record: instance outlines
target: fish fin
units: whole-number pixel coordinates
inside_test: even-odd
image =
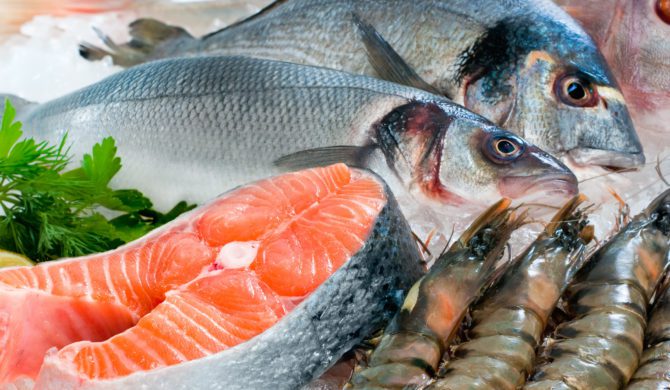
[[[357,146],[341,145],[339,146],[333,146],[304,150],[283,156],[274,161],[274,165],[278,167],[290,170],[296,170],[308,168],[316,166],[325,166],[341,162],[353,167],[363,167],[365,158],[370,151],[375,146]]]
[[[256,19],[263,16],[289,1],[290,0],[277,0],[267,5],[261,9],[257,12],[243,19],[226,26],[220,29],[207,34],[200,38],[204,40],[209,38],[222,32],[239,26],[255,20]]]
[[[94,31],[107,47],[107,49],[101,48],[86,42],[82,42],[79,46],[79,54],[84,58],[90,60],[99,60],[107,56],[111,56],[114,64],[126,67],[145,62],[150,59],[153,52],[164,43],[180,39],[192,40],[196,39],[181,27],[168,25],[155,19],[144,18],[133,21],[129,25],[131,40],[124,44],[117,44],[108,36],[98,29],[94,27]]]
[[[422,79],[406,61],[395,50],[373,26],[364,21],[355,13],[353,19],[365,48],[369,62],[379,77],[385,80],[412,87],[424,90],[440,96],[444,96],[439,90]]]

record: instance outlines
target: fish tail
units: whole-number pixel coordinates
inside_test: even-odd
[[[129,25],[129,33],[131,37],[130,41],[126,43],[120,44],[115,43],[111,38],[95,27],[94,30],[107,48],[102,48],[86,42],[82,42],[79,46],[79,54],[84,58],[91,61],[100,60],[107,56],[111,57],[114,64],[125,67],[136,65],[153,59],[157,49],[166,43],[179,39],[186,40],[194,40],[195,38],[182,28],[177,26],[172,26],[151,18],[144,18],[133,21]]]

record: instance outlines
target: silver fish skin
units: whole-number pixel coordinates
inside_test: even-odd
[[[605,3],[598,0],[555,0],[559,5],[581,23],[586,31],[592,36],[610,65],[613,73],[620,84],[631,109],[633,116],[637,123],[647,129],[650,124],[653,130],[667,131],[667,122],[670,117],[670,38],[670,0],[610,0]]]
[[[117,187],[137,188],[165,207],[181,199],[202,203],[226,190],[286,169],[345,162],[373,170],[389,182],[393,191],[408,191],[420,201],[430,204],[486,202],[489,197],[509,196],[515,198],[540,191],[571,195],[576,192],[577,182],[572,172],[557,160],[519,137],[497,127],[481,117],[445,99],[426,92],[377,79],[321,68],[242,57],[199,57],[164,60],[135,67],[56,100],[35,106],[26,106],[16,115],[24,124],[25,135],[56,143],[67,133],[76,161],[105,136],[114,136],[124,166],[113,185]]]
[[[381,327],[395,314],[402,302],[403,294],[423,273],[421,258],[407,222],[401,213],[391,192],[386,187],[387,203],[379,215],[362,249],[355,254],[304,301],[268,330],[246,342],[216,354],[176,365],[148,371],[141,371],[118,379],[89,381],[59,373],[51,376],[40,376],[38,384],[53,389],[86,389],[109,390],[115,389],[180,390],[202,389],[215,390],[258,389],[297,389],[318,377],[341,356],[375,330]]]
[[[625,101],[605,61],[592,40],[576,22],[549,0],[375,0],[362,2],[354,0],[286,0],[276,2],[246,20],[198,39],[189,35],[185,30],[149,19],[141,19],[131,24],[132,42],[120,46],[105,37],[110,51],[83,43],[79,53],[92,60],[111,54],[117,64],[128,65],[165,57],[220,54],[252,56],[326,67],[358,73],[380,76],[368,59],[355,22],[357,17],[373,26],[422,78],[444,95],[489,119],[502,127],[512,129],[531,142],[552,153],[567,153],[571,162],[580,165],[595,165],[627,168],[641,166],[645,161],[642,147],[630,118]]]

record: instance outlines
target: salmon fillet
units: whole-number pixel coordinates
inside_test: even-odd
[[[105,379],[176,364],[216,353],[244,342],[270,328],[363,247],[377,217],[387,202],[384,184],[371,175],[350,169],[346,165],[338,164],[283,175],[257,182],[230,192],[140,240],[106,253],[30,266],[0,270],[0,383],[10,383],[22,377],[36,378],[36,387],[47,386],[39,379],[51,377],[57,371],[88,379]]]

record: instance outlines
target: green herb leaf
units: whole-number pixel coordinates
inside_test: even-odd
[[[16,114],[16,110],[7,98],[5,101],[5,108],[0,129],[0,156],[5,157],[8,155],[9,151],[22,134],[20,122],[13,122]]]
[[[95,145],[91,154],[84,154],[81,169],[87,178],[94,183],[102,187],[107,185],[113,177],[121,168],[121,159],[116,156],[117,149],[113,138],[107,137],[100,143]]]
[[[64,172],[70,161],[65,137],[57,146],[36,142],[32,139],[19,140],[22,134],[20,122],[13,122],[17,112],[7,100],[0,130],[0,206],[2,210],[0,217],[0,247],[23,254],[37,262],[66,257],[79,256],[109,250],[140,237],[153,229],[170,221],[195,206],[180,202],[165,215],[152,209],[152,202],[139,191],[131,189],[111,190],[109,183],[122,167],[114,140],[109,136],[93,147],[92,153],[84,155],[80,167]],[[116,215],[111,221],[104,215]]]

